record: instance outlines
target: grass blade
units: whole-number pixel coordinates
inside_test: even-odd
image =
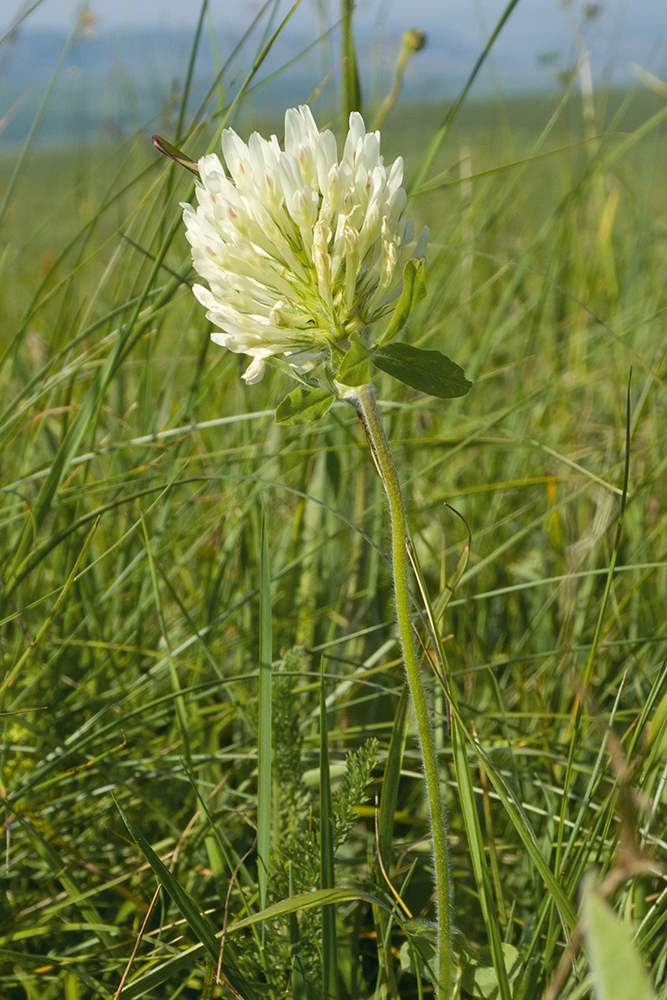
[[[258,822],[258,877],[260,910],[266,906],[270,851],[272,773],[272,613],[270,563],[267,525],[265,508],[262,503],[260,532],[259,581],[259,717],[258,742],[258,804],[257,808]]]
[[[371,894],[362,890],[339,889],[319,890],[298,895],[271,905],[264,910],[228,926],[226,931],[227,937],[249,926],[266,921],[270,921],[321,906],[354,901],[362,901],[369,904],[386,907],[385,903]],[[133,1000],[146,995],[148,990],[160,985],[175,973],[192,966],[195,961],[203,957],[207,950],[205,945],[200,943],[189,948],[173,958],[169,959],[125,987],[117,1000]],[[257,995],[254,991],[249,991],[245,985],[244,1000],[254,1000]],[[223,959],[223,969],[233,985],[233,981]]]
[[[342,0],[341,15],[343,68],[342,79],[342,107],[344,119],[343,124],[346,128],[350,113],[355,111],[362,112],[362,102],[354,39],[353,20],[354,0]]]
[[[477,885],[482,913],[489,940],[489,947],[498,983],[500,1000],[513,1000],[507,972],[497,911],[495,905],[478,811],[463,734],[459,720],[455,716],[452,726],[452,745],[455,771],[461,807],[475,880]]]
[[[391,849],[400,777],[406,743],[411,704],[408,691],[404,686],[400,694],[393,725],[383,778],[378,820],[378,851],[381,864],[377,865],[376,877],[380,885],[390,873]],[[387,985],[391,996],[398,996],[390,944],[390,926],[391,916],[382,907],[374,907],[373,911],[377,937],[378,959],[381,969],[379,987],[383,986],[383,977],[386,977]]]
[[[173,658],[168,628],[165,620],[153,554],[144,516],[142,515],[141,520],[155,604],[163,640],[165,644],[171,684],[174,695],[174,706],[185,757],[189,768],[192,766],[187,710],[176,665]]]
[[[290,950],[292,966],[291,973],[291,984],[293,1000],[306,1000],[306,989],[305,974],[298,919],[296,913],[290,913],[289,918]],[[293,875],[291,861],[289,867],[289,886],[290,896],[294,896],[293,887]]]
[[[459,735],[464,735],[477,756],[505,809],[517,833],[549,891],[566,925],[571,928],[575,926],[576,914],[560,883],[550,868],[543,854],[534,831],[514,792],[494,766],[489,756],[468,730],[460,711],[446,651],[437,624],[432,604],[416,552],[411,545],[410,552],[413,567],[426,613],[430,634],[439,665],[436,675],[450,704],[453,718],[459,726]]]
[[[22,173],[36,134],[62,70],[65,65],[70,51],[76,39],[80,26],[77,24],[64,45],[58,62],[51,77],[24,144],[13,171],[0,208],[0,228],[4,220],[16,187]]]
[[[14,814],[33,842],[40,856],[47,862],[54,876],[58,879],[69,896],[72,902],[80,911],[90,926],[91,930],[105,947],[109,949],[113,947],[114,942],[112,937],[104,928],[104,922],[97,910],[82,889],[77,879],[72,873],[69,865],[29,819],[14,810]]]
[[[140,831],[118,805],[119,811],[132,839],[137,845],[153,870],[160,883],[167,892],[187,922],[193,934],[203,946],[207,954],[217,963],[220,949],[214,926],[189,893],[181,885],[164,864]]]
[[[390,742],[384,771],[379,811],[378,847],[385,870],[389,873],[391,860],[390,853],[400,777],[407,736],[407,732],[410,709],[410,700],[407,690],[403,688],[400,695],[392,728]]]
[[[450,109],[428,148],[410,188],[411,195],[417,192],[422,185],[455,118],[471,88],[474,81],[490,52],[493,45],[519,0],[509,0],[483,50],[477,60],[465,85],[454,103]]]
[[[329,758],[326,699],[322,658],[320,677],[320,878],[322,890],[333,889],[335,885],[333,829],[333,813]],[[327,904],[322,906],[322,990],[323,1000],[337,997],[336,915],[333,905]]]

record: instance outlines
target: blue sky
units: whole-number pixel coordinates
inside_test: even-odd
[[[194,24],[201,4],[195,0],[91,0],[90,10],[98,19],[100,29],[135,25],[179,27]],[[458,32],[479,37],[483,32],[480,21],[492,25],[505,6],[506,0],[415,0],[410,5],[409,20],[425,29],[448,26]],[[630,32],[652,30],[664,40],[667,29],[667,3],[663,0],[599,0],[598,6],[602,8],[602,22],[607,35],[615,26]],[[546,39],[550,35],[562,36],[568,28],[558,0],[522,0],[511,17],[514,22],[521,22]],[[80,0],[44,0],[30,15],[29,21],[33,26],[66,28],[71,26],[82,5]],[[259,0],[210,0],[210,7],[214,20],[220,24],[228,20],[238,23],[251,17],[259,7]],[[387,18],[390,25],[406,21],[404,0],[358,0],[359,18]],[[303,0],[297,17],[312,17],[317,6],[327,7],[332,17],[339,8],[338,0]],[[27,6],[25,0],[3,0],[0,26],[5,30],[19,11]],[[584,3],[573,0],[570,5],[575,14],[583,8]]]

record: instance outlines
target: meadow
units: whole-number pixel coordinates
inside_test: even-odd
[[[434,919],[430,836],[419,752],[396,631],[385,498],[354,409],[338,404],[316,424],[277,426],[274,407],[291,386],[280,371],[249,387],[239,377],[248,360],[210,343],[211,326],[191,292],[193,274],[178,203],[192,199],[193,177],[157,153],[144,133],[127,140],[67,147],[36,146],[0,157],[1,785],[4,813],[0,908],[0,996],[9,1000],[323,996],[322,977],[341,999],[433,997]],[[573,79],[552,96],[464,103],[420,176],[447,109],[395,105],[381,127],[385,160],[404,155],[411,217],[430,226],[426,298],[411,316],[403,339],[451,355],[474,384],[468,395],[445,402],[379,375],[376,389],[406,496],[411,537],[446,656],[435,651],[415,581],[415,621],[448,815],[456,996],[505,1000],[667,998],[666,766],[667,732],[667,291],[667,107],[663,90],[581,93]],[[221,114],[192,117],[184,102],[168,108],[158,130],[195,158],[210,150],[224,124],[282,135],[282,120],[261,118],[244,94]],[[260,667],[269,673],[271,784],[258,793],[258,745],[267,739],[266,685],[260,701]],[[579,892],[591,867],[603,889],[589,889],[588,947],[580,947]],[[312,106],[320,128],[347,129],[325,92]],[[258,864],[257,825],[269,831],[268,871]],[[613,962],[639,963],[626,983]],[[260,640],[271,645],[270,664],[260,662]],[[617,978],[605,981],[595,949]]]

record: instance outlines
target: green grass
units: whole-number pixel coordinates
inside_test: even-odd
[[[278,372],[249,389],[239,378],[245,360],[212,345],[206,321],[187,285],[191,268],[177,203],[190,197],[190,175],[157,157],[144,138],[118,148],[30,150],[4,220],[0,250],[0,350],[2,773],[5,847],[0,902],[0,996],[10,999],[114,997],[126,972],[124,997],[231,996],[215,979],[219,931],[227,927],[222,973],[243,997],[319,997],[323,980],[343,998],[429,996],[434,914],[427,816],[413,722],[406,712],[389,568],[386,505],[355,414],[341,406],[305,430],[275,426],[271,411],[290,386]],[[431,227],[426,300],[410,321],[408,340],[450,354],[476,383],[469,396],[445,404],[381,379],[378,392],[409,505],[409,523],[435,616],[440,613],[454,717],[425,658],[424,672],[447,793],[454,883],[453,918],[461,997],[484,996],[505,942],[508,997],[542,997],[576,922],[579,882],[589,864],[617,877],[611,902],[632,924],[658,997],[667,997],[664,881],[637,857],[664,858],[667,599],[666,192],[664,99],[645,95],[595,95],[595,121],[582,126],[578,95],[566,100],[539,98],[467,106],[451,127],[431,173],[433,191],[413,199],[411,215]],[[409,185],[446,110],[397,107],[382,128],[387,158],[404,153]],[[254,838],[261,812],[262,856],[269,857],[267,905],[328,885],[332,851],[337,895],[315,897],[312,909],[286,903],[257,922],[263,888]],[[272,705],[259,701],[260,631],[273,650]],[[583,954],[560,996],[590,997]],[[626,398],[631,367],[627,506],[617,537],[626,450]],[[274,768],[258,809],[258,743],[266,766],[267,738]],[[182,143],[190,156],[204,153],[212,131],[205,129]],[[321,774],[321,732],[328,733],[331,789]],[[453,595],[447,587],[469,538],[470,552]],[[0,160],[0,190],[13,167]],[[269,546],[260,545],[263,503]]]

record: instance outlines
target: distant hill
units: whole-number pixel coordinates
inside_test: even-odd
[[[179,31],[139,29],[107,34],[72,44],[59,71],[58,81],[38,133],[40,141],[55,141],[127,134],[152,121],[158,123],[171,95],[181,89],[189,60],[192,36]],[[25,28],[0,55],[0,146],[20,142],[27,134],[45,90],[69,42],[65,32]],[[326,78],[331,57],[321,48],[309,48],[313,38],[294,32],[280,36],[253,83],[253,102],[259,113],[307,101]],[[451,39],[448,59],[432,51],[428,58],[439,85],[435,89],[413,72],[406,87],[413,97],[427,94],[431,99],[455,92],[467,68],[474,63],[475,48],[458,45]],[[230,61],[223,79],[232,94],[247,75],[257,48],[257,41],[249,40],[246,47],[235,53],[241,34],[228,32],[220,35],[219,63]],[[192,105],[203,98],[217,71],[208,38],[203,39],[197,59]],[[388,68],[378,64],[377,53],[367,59],[369,86],[380,90],[388,85]],[[333,77],[325,86],[322,100],[338,92],[338,79]],[[261,85],[290,62],[288,69]],[[426,61],[420,58],[420,68],[423,72]]]
[[[43,143],[127,135],[144,126],[158,130],[171,97],[180,91],[188,63],[192,38],[191,31],[138,28],[107,32],[75,41],[69,48],[36,138]],[[47,87],[69,42],[65,31],[31,27],[28,21],[0,49],[0,148],[24,141]],[[313,46],[318,30],[304,19],[299,28],[286,27],[253,82],[253,105],[258,115],[308,100],[323,82],[333,61],[328,46],[339,44],[334,38]],[[491,66],[481,73],[473,94],[479,98],[490,95],[499,80],[505,94],[555,91],[557,66],[573,62],[566,35],[548,34],[558,52],[541,52],[540,35],[530,31],[532,22],[516,19],[512,34],[500,38]],[[415,59],[405,80],[404,99],[410,101],[440,101],[454,96],[463,84],[479,53],[479,42],[447,28],[439,18],[429,29],[427,46]],[[374,103],[388,90],[401,35],[360,21],[360,62],[365,96]],[[222,80],[232,95],[248,72],[259,45],[260,35],[253,36],[236,52],[243,31],[240,24],[217,33],[219,63],[229,62]],[[664,43],[649,24],[638,24],[619,42],[616,79],[630,80],[623,45],[639,53],[653,47],[654,58]],[[202,40],[195,68],[192,108],[203,98],[215,75],[215,61],[207,34]],[[320,105],[335,101],[339,84],[335,74],[323,87]],[[597,62],[599,76],[604,71],[604,52]]]

